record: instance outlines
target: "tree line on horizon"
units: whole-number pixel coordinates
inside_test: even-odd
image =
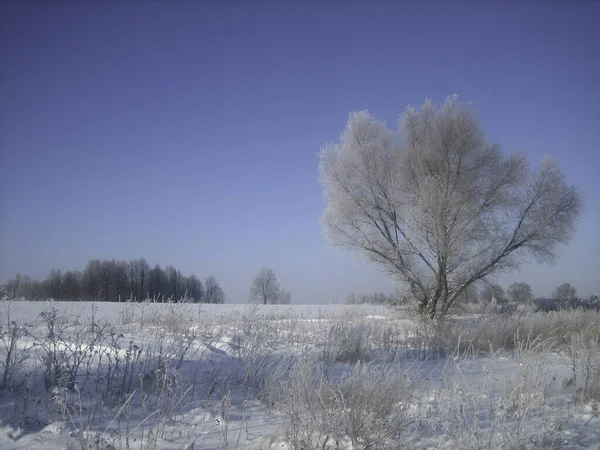
[[[524,282],[513,282],[506,290],[498,284],[488,283],[484,285],[471,284],[457,300],[456,305],[477,304],[484,306],[497,306],[500,311],[510,312],[517,305],[530,307],[535,311],[543,311],[547,312],[571,309],[600,310],[600,298],[597,294],[593,294],[586,298],[578,296],[576,288],[567,282],[556,287],[549,297],[536,297],[528,283]],[[390,306],[399,306],[411,304],[411,300],[402,290],[397,290],[389,294],[382,293],[360,294],[350,292],[345,295],[344,304],[350,305],[355,304],[372,304]]]
[[[142,301],[148,299],[158,302],[178,301],[184,298],[195,303],[224,303],[225,295],[215,276],[208,276],[203,283],[195,274],[184,276],[182,272],[169,264],[163,268],[158,264],[152,267],[143,257],[129,261],[93,259],[89,261],[83,271],[63,271],[53,268],[44,280],[34,279],[28,275],[18,274],[3,285],[7,292],[30,300],[46,300],[51,298],[58,301],[96,301],[100,302],[117,301]]]

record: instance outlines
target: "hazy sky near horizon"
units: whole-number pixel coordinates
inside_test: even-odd
[[[571,282],[583,296],[600,290],[600,4],[589,2],[496,2],[484,5],[473,2],[408,4],[403,2],[196,2],[2,2],[0,12],[0,283],[21,272],[43,279],[51,269],[82,270],[89,259],[132,259],[144,256],[151,263],[172,264],[185,274],[216,275],[230,302],[246,302],[251,279],[262,265],[274,269],[282,286],[290,290],[294,304],[343,300],[344,292],[391,292],[392,283],[358,255],[329,249],[321,234],[319,219],[324,207],[317,175],[318,152],[325,141],[336,141],[351,110],[368,109],[396,129],[398,117],[409,104],[421,104],[429,96],[437,105],[453,92],[476,106],[489,142],[499,142],[505,152],[523,151],[533,165],[550,153],[585,194],[585,210],[575,237],[553,266],[523,265],[520,272],[499,279],[505,287],[512,281],[528,281],[536,295],[547,295],[562,282]]]

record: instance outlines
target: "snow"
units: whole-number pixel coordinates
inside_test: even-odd
[[[0,343],[0,361],[6,361],[8,323],[13,321],[25,330],[17,345],[17,354],[29,354],[10,388],[0,394],[0,449],[50,448],[79,448],[236,449],[292,449],[289,414],[295,400],[276,399],[264,395],[275,381],[303,369],[299,360],[326,367],[328,376],[305,381],[308,390],[317,391],[333,379],[353,383],[383,376],[404,376],[411,387],[395,407],[407,418],[406,448],[493,448],[498,441],[535,449],[532,442],[543,443],[548,448],[600,448],[600,422],[597,403],[576,401],[577,391],[571,384],[573,369],[570,359],[560,350],[547,351],[499,352],[491,356],[453,355],[415,359],[407,343],[390,349],[371,348],[366,359],[352,364],[338,360],[325,363],[327,350],[338,344],[333,339],[336,324],[353,324],[354,333],[379,333],[385,326],[407,338],[415,336],[415,319],[381,306],[367,305],[219,305],[4,301],[0,306],[0,323],[4,329]],[[70,388],[59,385],[46,389],[44,362],[50,348],[60,354],[81,357],[81,364]],[[131,386],[122,391],[106,384],[104,369],[123,370],[118,380]],[[47,317],[40,315],[55,308],[55,343],[48,337]],[[336,436],[338,448],[364,448],[345,434]],[[335,448],[334,441],[326,438],[322,448]],[[358,383],[368,389],[378,386]],[[370,375],[363,377],[360,366]]]

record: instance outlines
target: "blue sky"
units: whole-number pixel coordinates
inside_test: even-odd
[[[583,296],[600,290],[600,26],[600,4],[589,2],[495,2],[483,6],[474,2],[408,4],[410,3],[326,2],[226,2],[102,2],[2,2],[0,9],[0,281],[4,281],[19,272],[42,278],[53,268],[81,270],[89,259],[131,259],[144,256],[150,263],[173,264],[185,274],[216,275],[231,302],[246,302],[251,278],[262,265],[273,268],[295,303],[341,301],[345,292],[391,291],[393,283],[355,255],[327,248],[318,223],[324,205],[317,177],[318,152],[325,142],[337,140],[351,110],[368,109],[396,129],[398,117],[409,104],[421,104],[427,96],[439,104],[453,92],[476,106],[489,141],[498,141],[506,152],[523,151],[535,165],[548,153],[561,163],[570,181],[585,190],[586,206],[576,237],[554,266],[527,265],[499,282],[528,281],[537,295],[548,295],[559,283],[570,281]]]

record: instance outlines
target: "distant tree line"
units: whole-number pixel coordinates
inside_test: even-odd
[[[568,283],[564,283],[557,287],[549,298],[541,297],[535,297],[530,286],[524,282],[513,282],[506,291],[500,285],[488,283],[482,286],[472,285],[463,291],[457,300],[455,305],[468,304],[475,304],[488,305],[492,307],[497,307],[499,312],[507,312],[513,310],[519,305],[527,306],[536,311],[557,311],[569,309],[600,310],[600,296],[596,293],[587,298],[582,298],[577,296],[575,287]],[[411,299],[399,289],[391,294],[375,293],[364,295],[357,295],[353,292],[347,293],[344,300],[344,304],[373,304],[395,306],[411,304]]]
[[[144,258],[127,261],[91,259],[83,271],[64,271],[52,269],[45,280],[36,280],[27,275],[18,274],[4,285],[4,289],[18,297],[23,297],[30,300],[45,300],[51,298],[58,301],[136,301],[151,299],[158,302],[177,301],[183,298],[199,303],[224,303],[224,293],[214,276],[207,277],[204,283],[195,275],[183,276],[180,270],[168,265],[163,268],[157,264],[152,268]]]
[[[537,298],[533,300],[533,306],[535,310],[548,312],[572,309],[595,310],[600,310],[600,297],[598,294],[594,294],[587,298],[582,298],[577,296],[575,288],[568,283],[564,283],[556,288],[550,298]]]
[[[389,305],[393,305],[397,303],[396,298],[394,294],[387,295],[383,293],[361,294],[358,295],[353,292],[350,292],[345,295],[344,304],[350,305],[355,304],[366,304]]]

